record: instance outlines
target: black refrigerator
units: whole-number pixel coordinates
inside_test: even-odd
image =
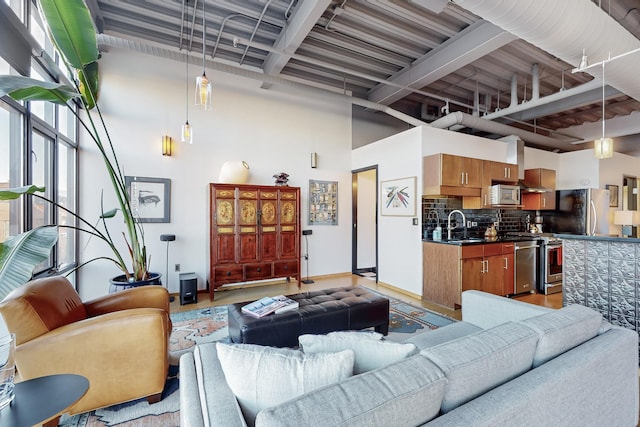
[[[556,210],[552,212],[545,212],[543,216],[546,225],[549,231],[555,233],[559,233],[583,235],[609,235],[608,217],[609,209],[609,190],[593,189],[568,189],[568,190],[556,190]]]

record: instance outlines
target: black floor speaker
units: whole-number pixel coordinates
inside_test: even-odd
[[[180,305],[190,304],[193,303],[197,303],[197,277],[195,273],[182,273],[179,275],[180,285]]]

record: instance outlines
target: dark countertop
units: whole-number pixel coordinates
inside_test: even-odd
[[[421,241],[426,242],[453,245],[463,246],[464,245],[473,245],[493,243],[518,242],[538,240],[538,238],[533,236],[529,237],[519,236],[510,236],[498,236],[494,238],[477,237],[461,238],[454,238],[450,240],[444,238],[441,240],[436,240],[424,239]],[[633,239],[640,241],[640,239]]]
[[[596,241],[609,241],[623,243],[640,243],[640,238],[623,237],[613,236],[589,236],[585,235],[563,234],[554,234],[554,236],[563,239],[583,240]]]

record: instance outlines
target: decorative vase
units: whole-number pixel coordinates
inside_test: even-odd
[[[125,274],[121,275],[115,277],[110,280],[110,284],[109,293],[113,293],[127,289],[141,286],[152,285],[162,285],[161,278],[161,273],[157,273],[151,272],[148,279],[137,281],[128,281]]]

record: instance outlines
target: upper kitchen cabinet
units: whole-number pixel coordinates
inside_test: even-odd
[[[482,175],[483,161],[481,160],[446,154],[437,154],[423,158],[423,195],[435,195],[468,196],[479,197],[482,184]]]
[[[514,164],[511,164],[485,160],[483,166],[483,174],[486,174],[486,180],[490,181],[490,184],[497,183],[502,183],[517,184],[518,180],[518,166]]]
[[[548,169],[539,168],[535,169],[529,169],[525,170],[524,183],[530,189],[522,191],[521,198],[525,210],[554,210],[556,202],[555,194],[556,178],[556,171]]]
[[[481,193],[480,197],[463,197],[463,209],[480,209],[492,207],[490,193],[491,185],[499,183],[504,184],[517,184],[518,180],[518,166],[513,164],[484,160],[482,162],[482,170]]]

